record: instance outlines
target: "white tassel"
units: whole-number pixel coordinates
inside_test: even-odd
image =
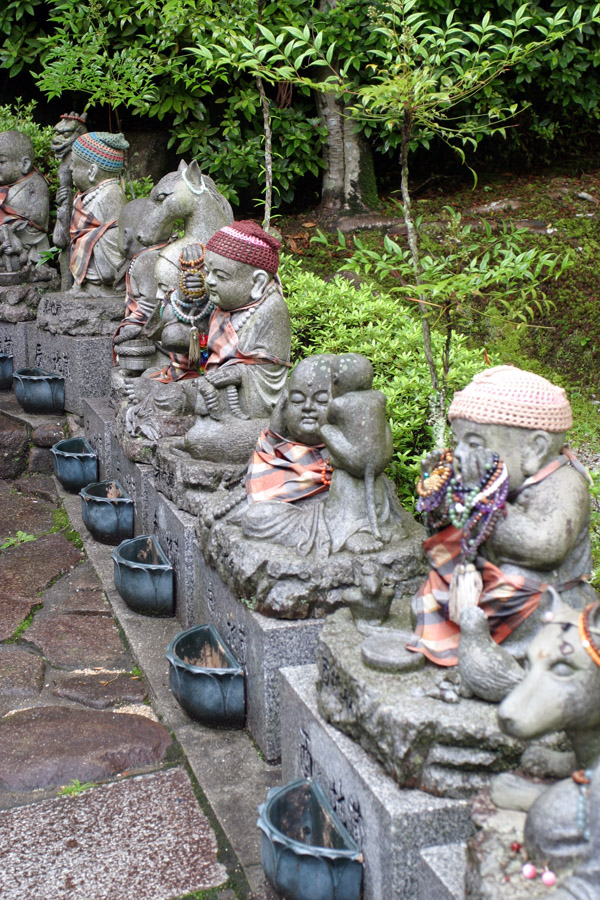
[[[477,606],[483,589],[483,583],[481,574],[472,563],[459,564],[453,572],[450,585],[448,608],[448,618],[459,626],[462,612],[464,609]]]

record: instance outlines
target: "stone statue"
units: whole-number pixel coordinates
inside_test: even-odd
[[[8,274],[17,273],[17,282],[42,280],[33,268],[40,262],[40,253],[49,249],[47,232],[49,213],[48,189],[44,177],[34,169],[34,150],[31,138],[18,131],[13,130],[0,133],[0,272]],[[46,278],[51,277],[53,273],[46,273]]]
[[[524,679],[503,701],[498,709],[498,719],[504,732],[521,740],[529,740],[557,731],[565,731],[575,752],[575,770],[571,776],[549,786],[539,782],[529,782],[510,775],[498,775],[492,786],[491,796],[496,805],[505,809],[526,811],[524,834],[517,834],[516,846],[523,845],[523,853],[517,863],[519,869],[525,857],[528,861],[528,879],[547,868],[558,876],[558,886],[550,893],[538,882],[529,883],[519,874],[509,880],[517,883],[515,897],[548,896],[555,900],[598,900],[600,896],[600,780],[598,776],[600,757],[600,603],[591,603],[581,613],[561,602],[557,592],[553,590],[546,592],[540,608],[549,605],[542,614],[543,627],[533,639],[527,651],[529,667]],[[508,846],[506,829],[499,835],[494,824],[504,819],[490,812],[479,824],[482,830],[471,842],[470,856],[474,866],[468,877],[473,895],[484,898],[503,896]]]
[[[60,162],[57,175],[60,188],[67,189],[61,192],[61,201],[57,204],[55,225],[52,238],[54,246],[61,249],[60,259],[61,285],[61,290],[69,290],[74,280],[69,268],[70,234],[70,224],[72,211],[73,187],[71,168],[71,153],[72,145],[77,138],[86,131],[86,113],[80,114],[72,112],[62,115],[54,128],[54,135],[51,146],[54,155]]]
[[[207,350],[208,354],[203,377],[192,381],[186,389],[191,409],[197,419],[184,438],[183,449],[194,458],[215,461],[242,462],[248,459],[258,436],[284,388],[289,361],[291,338],[290,318],[277,274],[280,243],[252,221],[241,221],[221,229],[207,241],[204,265],[208,295],[215,308],[210,319]]]
[[[453,454],[448,451],[427,459],[421,485],[421,506],[429,510],[435,527],[443,526],[424,543],[431,566],[430,576],[415,599],[417,626],[410,647],[442,666],[456,665],[462,612],[470,606],[478,606],[485,612],[493,640],[520,659],[537,627],[536,617],[531,616],[548,584],[554,586],[568,604],[579,610],[596,595],[585,579],[591,568],[589,529],[589,492],[585,471],[565,445],[565,436],[573,421],[570,406],[563,389],[534,374],[504,365],[481,372],[464,390],[456,394],[448,412],[457,444]]]
[[[237,467],[222,460],[232,456],[224,443],[219,464],[178,458],[163,445],[157,451],[160,490],[185,498],[186,510],[197,515],[196,533],[206,561],[232,589],[236,597],[265,615],[293,619],[325,615],[340,607],[350,607],[356,618],[372,628],[387,616],[393,602],[404,598],[405,609],[424,572],[420,550],[423,530],[399,504],[394,490],[381,471],[392,450],[386,423],[384,397],[371,389],[372,369],[368,360],[355,354],[321,354],[304,359],[293,368],[268,420],[264,420],[250,458]],[[218,420],[206,417],[217,426],[250,423],[223,410],[231,399],[219,397]],[[228,283],[225,269],[219,276],[217,268],[214,277],[223,277],[224,285],[219,285],[219,302],[224,302]],[[359,420],[351,427],[358,393],[362,407]],[[188,383],[191,390],[197,389],[207,377]],[[256,371],[257,366],[230,367]]]
[[[124,260],[118,246],[118,218],[127,200],[117,177],[121,173],[124,163],[124,152],[129,146],[123,135],[100,132],[91,132],[80,135],[72,145],[71,171],[73,183],[79,192],[74,198],[70,229],[70,269],[75,282],[71,290],[75,293],[86,293],[91,296],[102,296],[113,292],[116,275]],[[57,202],[62,203],[69,194],[69,187],[61,187],[57,193]]]
[[[391,459],[393,445],[385,414],[385,396],[371,389],[373,374],[370,362],[358,354],[313,356],[299,363],[290,376],[285,397],[275,410],[268,431],[261,436],[250,464],[247,485],[249,504],[242,517],[242,528],[246,536],[295,547],[304,555],[314,551],[321,555],[346,549],[352,552],[372,552],[382,549],[394,531],[402,532],[392,491],[382,472]]]
[[[160,250],[167,245],[170,234],[162,233],[160,243],[150,247],[144,247],[136,237],[137,224],[148,214],[149,202],[147,198],[140,198],[127,202],[119,217],[117,238],[119,251],[126,260],[115,278],[115,286],[119,287],[124,280],[125,290],[125,315],[113,335],[113,354],[116,365],[118,354],[119,364],[128,375],[138,375],[150,366],[155,354],[154,345],[142,332],[155,309],[158,299],[155,272]]]
[[[144,438],[155,444],[159,438],[184,433],[190,428],[190,415],[186,416],[184,430],[173,430],[178,420],[186,413],[187,399],[181,388],[181,382],[199,378],[206,362],[209,317],[214,307],[205,291],[202,267],[204,249],[201,244],[194,243],[187,246],[180,255],[179,286],[175,292],[168,287],[173,277],[171,260],[159,250],[154,271],[158,309],[143,328],[144,334],[154,342],[152,346],[157,350],[152,361],[139,378],[126,384],[126,392],[132,404],[127,410],[125,419],[127,432],[132,436]],[[137,313],[131,312],[130,321]],[[116,348],[121,353],[122,344]]]

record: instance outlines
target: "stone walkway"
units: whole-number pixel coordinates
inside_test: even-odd
[[[179,711],[151,703],[142,670],[155,670],[162,650],[159,678],[164,682],[165,628],[173,633],[180,628],[174,620],[144,620],[135,660],[113,611],[116,595],[101,582],[98,572],[109,573],[111,548],[98,545],[72,528],[64,506],[76,511],[80,498],[61,496],[48,468],[49,458],[41,440],[53,443],[62,435],[63,421],[17,421],[18,414],[5,394],[0,415],[0,642],[0,841],[3,863],[0,873],[0,896],[5,900],[173,900],[186,897],[226,900],[275,897],[259,870],[258,837],[228,840],[228,818],[239,818],[240,794],[245,794],[250,820],[239,824],[246,833],[255,831],[256,805],[280,773],[248,755],[246,734],[210,733],[211,750],[201,754],[211,771],[206,774],[198,763],[192,765],[182,746],[201,743],[203,730]],[[206,775],[209,786],[220,779],[214,769],[215,758],[222,760],[222,788],[214,794],[223,811],[219,825],[200,785]],[[244,775],[244,752],[253,792],[235,791]],[[232,753],[239,746],[242,758]]]

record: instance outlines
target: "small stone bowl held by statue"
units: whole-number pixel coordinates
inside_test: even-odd
[[[57,373],[50,373],[38,367],[18,369],[14,374],[14,386],[15,394],[19,403],[25,412],[36,414],[61,414],[64,410],[65,395],[64,388],[64,378]]]
[[[211,624],[195,626],[179,633],[167,647],[166,656],[170,664],[170,687],[177,700],[190,717],[206,725],[233,728],[243,728],[245,716],[245,690],[243,669],[225,645],[215,627]]]
[[[143,535],[123,542],[111,553],[114,564],[114,580],[117,591],[130,609],[139,613],[158,616],[173,616],[175,608],[173,568],[157,539],[150,535]]]
[[[100,542],[115,545],[133,536],[134,520],[134,505],[132,499],[128,496],[119,482],[114,480],[91,484],[81,490],[80,495],[82,499],[82,516],[84,524],[94,539]]]
[[[89,484],[98,482],[98,460],[96,454],[85,437],[74,437],[57,442],[51,449],[53,456],[53,465],[54,473],[65,489],[70,492],[77,493]]]
[[[259,807],[258,825],[261,830],[261,860],[264,871],[278,893],[290,900],[360,900],[362,881],[362,853],[331,807],[318,784],[311,779],[298,779],[282,787],[273,788],[268,792],[266,802]]]
[[[5,353],[0,353],[0,390],[5,391],[11,390],[13,385],[13,356]]]

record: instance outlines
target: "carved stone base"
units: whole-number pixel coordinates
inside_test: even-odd
[[[100,297],[93,297],[84,293],[75,294],[68,292],[45,293],[38,307],[37,322],[39,328],[52,334],[96,336],[101,335],[112,336],[124,314],[125,306],[124,293],[116,293]],[[112,358],[109,369],[112,365]]]
[[[212,521],[228,503],[227,493],[222,491],[202,504],[197,503],[198,519],[197,532],[201,548],[207,561],[238,598],[251,604],[253,609],[266,615],[284,618],[305,618],[309,616],[323,616],[348,602],[348,592],[356,589],[356,560],[368,558],[380,569],[386,581],[393,586],[396,597],[411,597],[423,579],[424,565],[421,553],[422,529],[407,512],[403,522],[405,538],[393,538],[381,551],[359,555],[344,551],[322,558],[301,556],[291,548],[265,541],[247,539],[240,528],[228,519],[236,514],[235,509],[223,520]],[[245,496],[243,489],[239,489],[242,500]]]
[[[318,781],[335,811],[363,850],[365,862],[363,890],[363,900],[387,900],[393,898],[417,899],[421,850],[427,847],[466,839],[471,833],[469,802],[435,797],[416,790],[402,790],[360,746],[324,721],[318,713],[316,699],[316,666],[305,666],[282,670],[281,718],[282,722],[282,779],[284,783],[298,777],[313,777]],[[441,900],[442,895],[435,892],[420,896],[418,900]]]
[[[14,370],[29,366],[30,360],[34,358],[33,353],[30,357],[30,347],[34,348],[37,334],[37,330],[34,323],[10,323],[0,320],[0,352],[9,354],[13,356],[13,366]]]
[[[449,676],[449,671],[430,665],[416,672],[405,673],[400,676],[368,667],[362,662],[361,649],[364,638],[353,622],[348,610],[339,610],[327,619],[321,634],[317,659],[320,675],[319,708],[325,719],[351,736],[376,758],[401,786],[418,788],[434,794],[458,798],[471,796],[488,785],[491,775],[511,769],[526,768],[529,759],[537,758],[530,749],[523,759],[524,744],[504,734],[497,723],[497,705],[480,700],[452,697],[459,702],[447,702],[429,694],[444,694],[437,686]],[[569,749],[562,736],[554,735],[528,746],[564,750]],[[404,617],[396,604],[389,624],[402,628]]]
[[[108,336],[93,335],[87,336],[52,333],[38,328],[29,334],[29,365],[34,365],[62,375],[65,381],[65,409],[80,416],[84,414],[84,400],[91,398],[102,398],[108,395],[109,375],[112,363],[111,340]]]
[[[40,299],[45,292],[57,290],[60,286],[60,276],[51,280],[21,284],[3,284],[0,277],[0,321],[10,323],[32,321],[36,319]],[[5,278],[5,273],[1,273]]]
[[[286,621],[271,619],[254,612],[236,598],[196,549],[195,554],[195,598],[196,606],[194,620],[199,623],[211,622],[215,624],[226,644],[244,667],[246,683],[247,726],[268,761],[275,762],[281,755],[281,689],[280,668],[302,666],[314,661],[319,632],[322,626],[322,620]]]

